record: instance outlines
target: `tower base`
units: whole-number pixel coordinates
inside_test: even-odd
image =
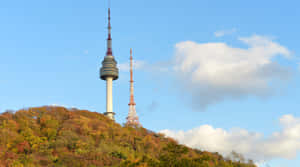
[[[103,114],[109,118],[114,121],[116,119],[114,117],[115,113],[113,112],[106,112]]]

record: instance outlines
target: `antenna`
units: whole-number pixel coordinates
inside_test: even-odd
[[[130,100],[128,106],[129,104],[129,110],[128,114],[127,121],[126,125],[132,125],[136,127],[141,126],[139,122],[139,119],[136,112],[136,107],[135,109],[136,103],[134,101],[134,88],[133,81],[133,61],[132,52],[132,48],[130,48]]]
[[[108,8],[111,8],[111,0],[108,0]]]
[[[107,51],[106,55],[108,56],[112,56],[112,45],[111,30],[111,15],[110,8],[108,8],[108,31],[107,46]]]

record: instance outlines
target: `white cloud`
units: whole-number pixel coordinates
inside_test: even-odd
[[[161,133],[163,133],[167,136],[171,137],[177,140],[181,143],[191,147],[209,151],[214,152],[219,152],[225,156],[231,153],[233,150],[241,154],[247,158],[253,159],[258,162],[269,160],[276,158],[284,158],[289,159],[296,158],[298,152],[300,154],[300,118],[297,118],[291,115],[285,115],[280,118],[280,123],[283,127],[281,131],[275,132],[271,135],[266,137],[263,134],[255,132],[250,132],[244,129],[233,129],[228,131],[220,128],[215,128],[209,125],[203,125],[199,127],[186,131],[182,131],[162,130]]]
[[[59,104],[51,104],[48,106],[53,107],[62,107],[71,109],[72,108],[77,108],[75,106],[71,106]]]
[[[133,69],[142,69],[146,67],[147,66],[146,62],[138,60],[133,60]],[[129,62],[124,63],[118,64],[118,67],[120,71],[128,71],[130,70],[130,66]]]
[[[169,72],[170,62],[159,62],[154,64],[150,64],[145,61],[137,60],[133,60],[133,68],[136,70],[142,70],[150,72]],[[129,62],[124,62],[126,63],[122,63],[118,64],[118,69],[119,67],[120,71],[129,72],[130,68],[130,66]]]
[[[223,37],[223,36],[232,34],[236,32],[237,31],[234,27],[233,29],[226,30],[222,30],[214,32],[214,35],[217,37]]]
[[[175,47],[175,54],[169,61],[150,64],[145,61],[134,60],[134,69],[157,73],[161,76],[171,76],[176,78],[176,86],[181,90],[185,98],[195,110],[204,109],[210,105],[215,104],[230,99],[239,99],[251,96],[258,97],[266,97],[276,93],[277,86],[289,80],[292,75],[292,69],[279,63],[276,58],[280,57],[283,60],[290,60],[291,52],[285,47],[265,36],[254,35],[237,39],[246,46],[242,47],[233,47],[225,43],[199,43],[188,41],[177,43]],[[121,71],[129,72],[129,61],[118,65]]]
[[[246,97],[250,95],[260,97],[261,97],[271,94],[273,89],[270,84],[273,81],[284,81],[288,80],[291,74],[290,69],[280,64],[273,59],[277,57],[289,58],[291,54],[287,48],[277,43],[266,37],[255,35],[254,36],[238,39],[243,43],[247,45],[247,48],[232,47],[224,43],[207,43],[199,44],[191,41],[181,42],[176,45],[175,55],[173,58],[173,69],[178,81],[177,83],[182,87],[183,92],[189,94],[195,106],[204,108],[211,104],[217,103],[225,99]]]

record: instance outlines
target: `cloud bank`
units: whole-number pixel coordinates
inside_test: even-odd
[[[175,45],[175,55],[172,60],[172,69],[177,79],[178,86],[181,87],[184,93],[189,95],[190,99],[189,99],[195,107],[205,108],[211,104],[217,103],[229,98],[233,99],[245,97],[249,96],[264,97],[271,94],[273,90],[271,84],[274,81],[280,83],[289,79],[291,75],[291,71],[289,68],[278,63],[275,59],[279,57],[287,60],[291,55],[290,51],[285,47],[264,36],[253,35],[255,36],[243,38],[239,38],[239,41],[246,45],[246,48],[232,47],[224,43],[205,43],[201,44],[190,41],[181,42]]]
[[[244,129],[233,129],[228,131],[220,128],[215,128],[209,125],[203,125],[199,127],[186,131],[182,131],[162,130],[161,133],[163,133],[167,136],[171,137],[177,140],[182,144],[184,144],[190,147],[213,152],[218,152],[225,156],[229,155],[233,151],[240,153],[247,158],[260,162],[269,160],[277,158],[282,158],[291,159],[296,158],[298,152],[300,154],[300,118],[297,118],[291,115],[283,115],[279,121],[282,127],[281,131],[272,133],[272,135],[265,137],[263,134],[255,132],[250,132]]]
[[[233,29],[226,30],[222,30],[214,32],[214,35],[217,37],[223,37],[223,36],[232,34],[236,32],[237,31],[234,27]]]

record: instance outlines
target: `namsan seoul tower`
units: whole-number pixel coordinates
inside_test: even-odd
[[[139,119],[136,112],[136,107],[135,109],[136,104],[134,100],[134,96],[133,75],[133,64],[132,49],[130,49],[130,101],[128,105],[129,105],[129,111],[128,115],[126,119],[127,119],[126,125],[133,126],[141,126],[139,122]]]
[[[107,51],[103,61],[102,62],[102,66],[100,70],[100,77],[101,79],[106,81],[106,112],[103,114],[105,115],[110,118],[110,119],[115,120],[114,116],[115,114],[113,111],[113,105],[112,86],[112,81],[118,79],[119,71],[117,67],[117,63],[112,53],[112,45],[111,30],[111,26],[110,19],[111,21],[110,12],[110,8],[108,8],[108,30],[107,47]]]

